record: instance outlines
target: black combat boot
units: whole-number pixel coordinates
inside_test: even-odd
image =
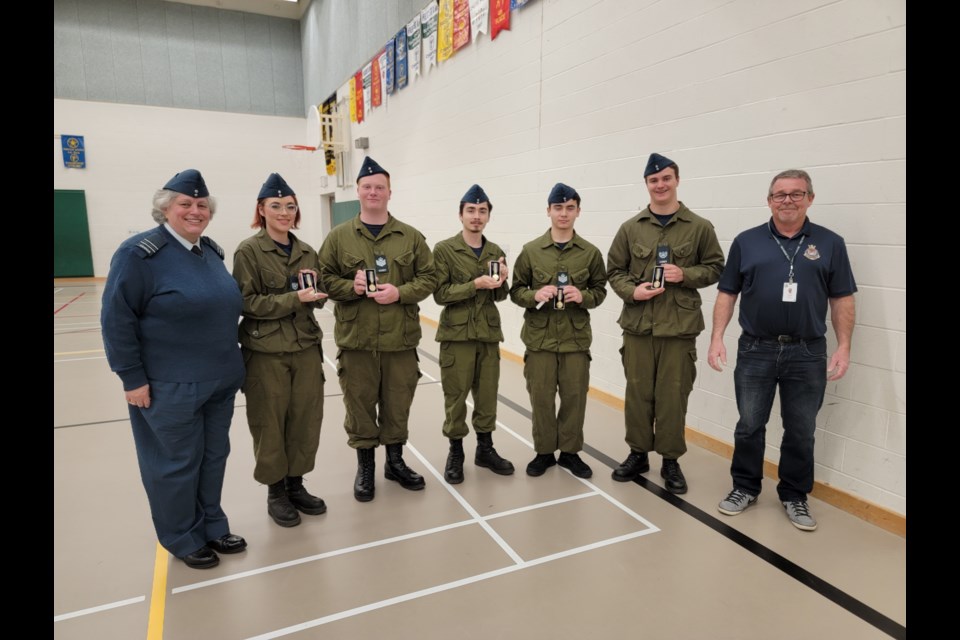
[[[375,448],[366,448],[364,449],[357,449],[358,467],[355,481],[354,492],[355,499],[362,502],[366,502],[374,499],[375,491]]]
[[[675,494],[682,494],[686,493],[688,489],[686,481],[679,464],[677,460],[664,458],[662,461],[661,473],[661,477],[665,479],[665,486],[668,491]]]
[[[475,465],[488,468],[498,475],[512,475],[514,472],[514,466],[510,461],[503,458],[498,454],[493,445],[491,432],[477,432],[477,447],[475,457]]]
[[[387,455],[385,467],[385,478],[399,482],[402,487],[411,490],[420,490],[424,488],[425,484],[424,478],[419,474],[415,472],[406,465],[402,457],[402,453],[403,445],[399,443],[386,445]]]
[[[319,515],[325,513],[327,509],[324,500],[311,494],[304,488],[302,476],[288,476],[286,479],[286,490],[288,498],[295,508],[301,512],[310,515]]]
[[[650,467],[647,452],[637,452],[632,450],[624,462],[615,469],[612,474],[612,478],[617,481],[624,482],[628,482],[636,479],[639,475],[648,471]]]
[[[272,484],[268,485],[268,513],[275,523],[283,527],[292,527],[300,524],[301,520],[299,513],[291,502],[287,494],[284,481],[282,479]]]
[[[444,477],[447,482],[451,484],[458,484],[464,481],[463,468],[465,457],[463,448],[462,439],[450,439],[449,444],[449,450],[444,473]]]

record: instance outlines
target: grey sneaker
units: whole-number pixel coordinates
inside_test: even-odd
[[[807,531],[814,531],[817,527],[817,522],[811,514],[807,502],[803,500],[796,500],[792,501],[784,501],[781,503],[785,506],[787,516],[793,525],[799,529]]]
[[[735,488],[719,503],[718,509],[722,514],[732,516],[740,514],[748,507],[756,503],[758,498],[743,491]]]

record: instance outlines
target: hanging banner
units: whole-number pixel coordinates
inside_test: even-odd
[[[454,0],[454,5],[453,48],[455,52],[470,42],[470,21],[469,0]]]
[[[420,14],[418,12],[411,21],[406,25],[407,39],[407,47],[408,51],[407,58],[408,72],[409,82],[420,75],[421,37],[421,33]]]
[[[324,144],[324,154],[326,170],[327,175],[332,176],[336,174],[336,158],[335,153],[332,147]],[[330,116],[336,111],[336,94],[332,94],[327,100],[322,103],[320,110],[322,116]],[[333,143],[333,128],[331,124],[323,124],[321,127],[322,135],[322,139],[324,143]],[[321,122],[327,122],[324,118]]]
[[[511,0],[511,11],[515,11],[527,4],[529,0]]]
[[[385,88],[387,94],[393,94],[395,87],[395,71],[394,67],[395,51],[395,38],[388,39],[385,49],[386,59],[386,65]]]
[[[84,142],[84,137],[79,135],[61,134],[61,141],[64,167],[81,169],[86,168]]]
[[[491,40],[495,39],[500,31],[506,30],[510,30],[510,0],[490,0],[490,8],[491,36]]]
[[[362,71],[357,71],[354,77],[354,91],[356,107],[356,123],[362,123],[364,119],[364,99],[363,76]]]
[[[376,107],[381,106],[382,102],[382,80],[381,57],[385,58],[385,54],[382,50],[372,59],[371,92],[371,106]]]
[[[364,112],[365,116],[369,116],[371,109],[372,74],[372,62],[368,62],[362,69],[363,94]]]
[[[407,84],[407,55],[406,28],[402,27],[395,38],[396,46],[395,68],[396,84],[397,90],[404,88]]]
[[[450,58],[453,54],[453,0],[439,0],[438,25],[438,62],[442,62]]]
[[[357,112],[356,89],[356,76],[350,78],[348,83],[349,97],[350,119],[352,123],[357,123]]]
[[[488,28],[489,0],[469,0],[469,8],[471,24],[471,30],[472,40],[476,40],[477,36],[481,33],[486,33]]]
[[[437,2],[434,0],[421,10],[420,14],[422,37],[422,51],[424,59],[424,73],[437,63],[437,33],[438,13]]]
[[[379,83],[381,87],[385,86],[386,76],[387,55],[385,50],[381,50],[377,58],[375,58],[375,63],[374,68],[379,70]],[[377,104],[382,104],[384,92],[381,88],[381,102]]]

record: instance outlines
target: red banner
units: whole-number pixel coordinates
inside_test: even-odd
[[[453,50],[455,51],[461,48],[470,42],[470,21],[469,0],[454,0],[454,18],[453,41]]]
[[[379,58],[383,52],[382,50],[372,59],[372,75],[371,98],[371,102],[373,107],[381,106],[382,101],[381,92],[381,73],[380,69]]]
[[[490,0],[491,40],[495,39],[500,31],[510,29],[510,0]]]
[[[354,77],[354,87],[356,103],[357,122],[362,123],[364,119],[364,109],[363,86],[363,82],[362,71],[358,71]]]

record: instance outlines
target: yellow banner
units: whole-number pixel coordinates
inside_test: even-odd
[[[454,0],[439,0],[438,37],[438,61],[443,61],[449,59],[453,54],[454,3]]]

